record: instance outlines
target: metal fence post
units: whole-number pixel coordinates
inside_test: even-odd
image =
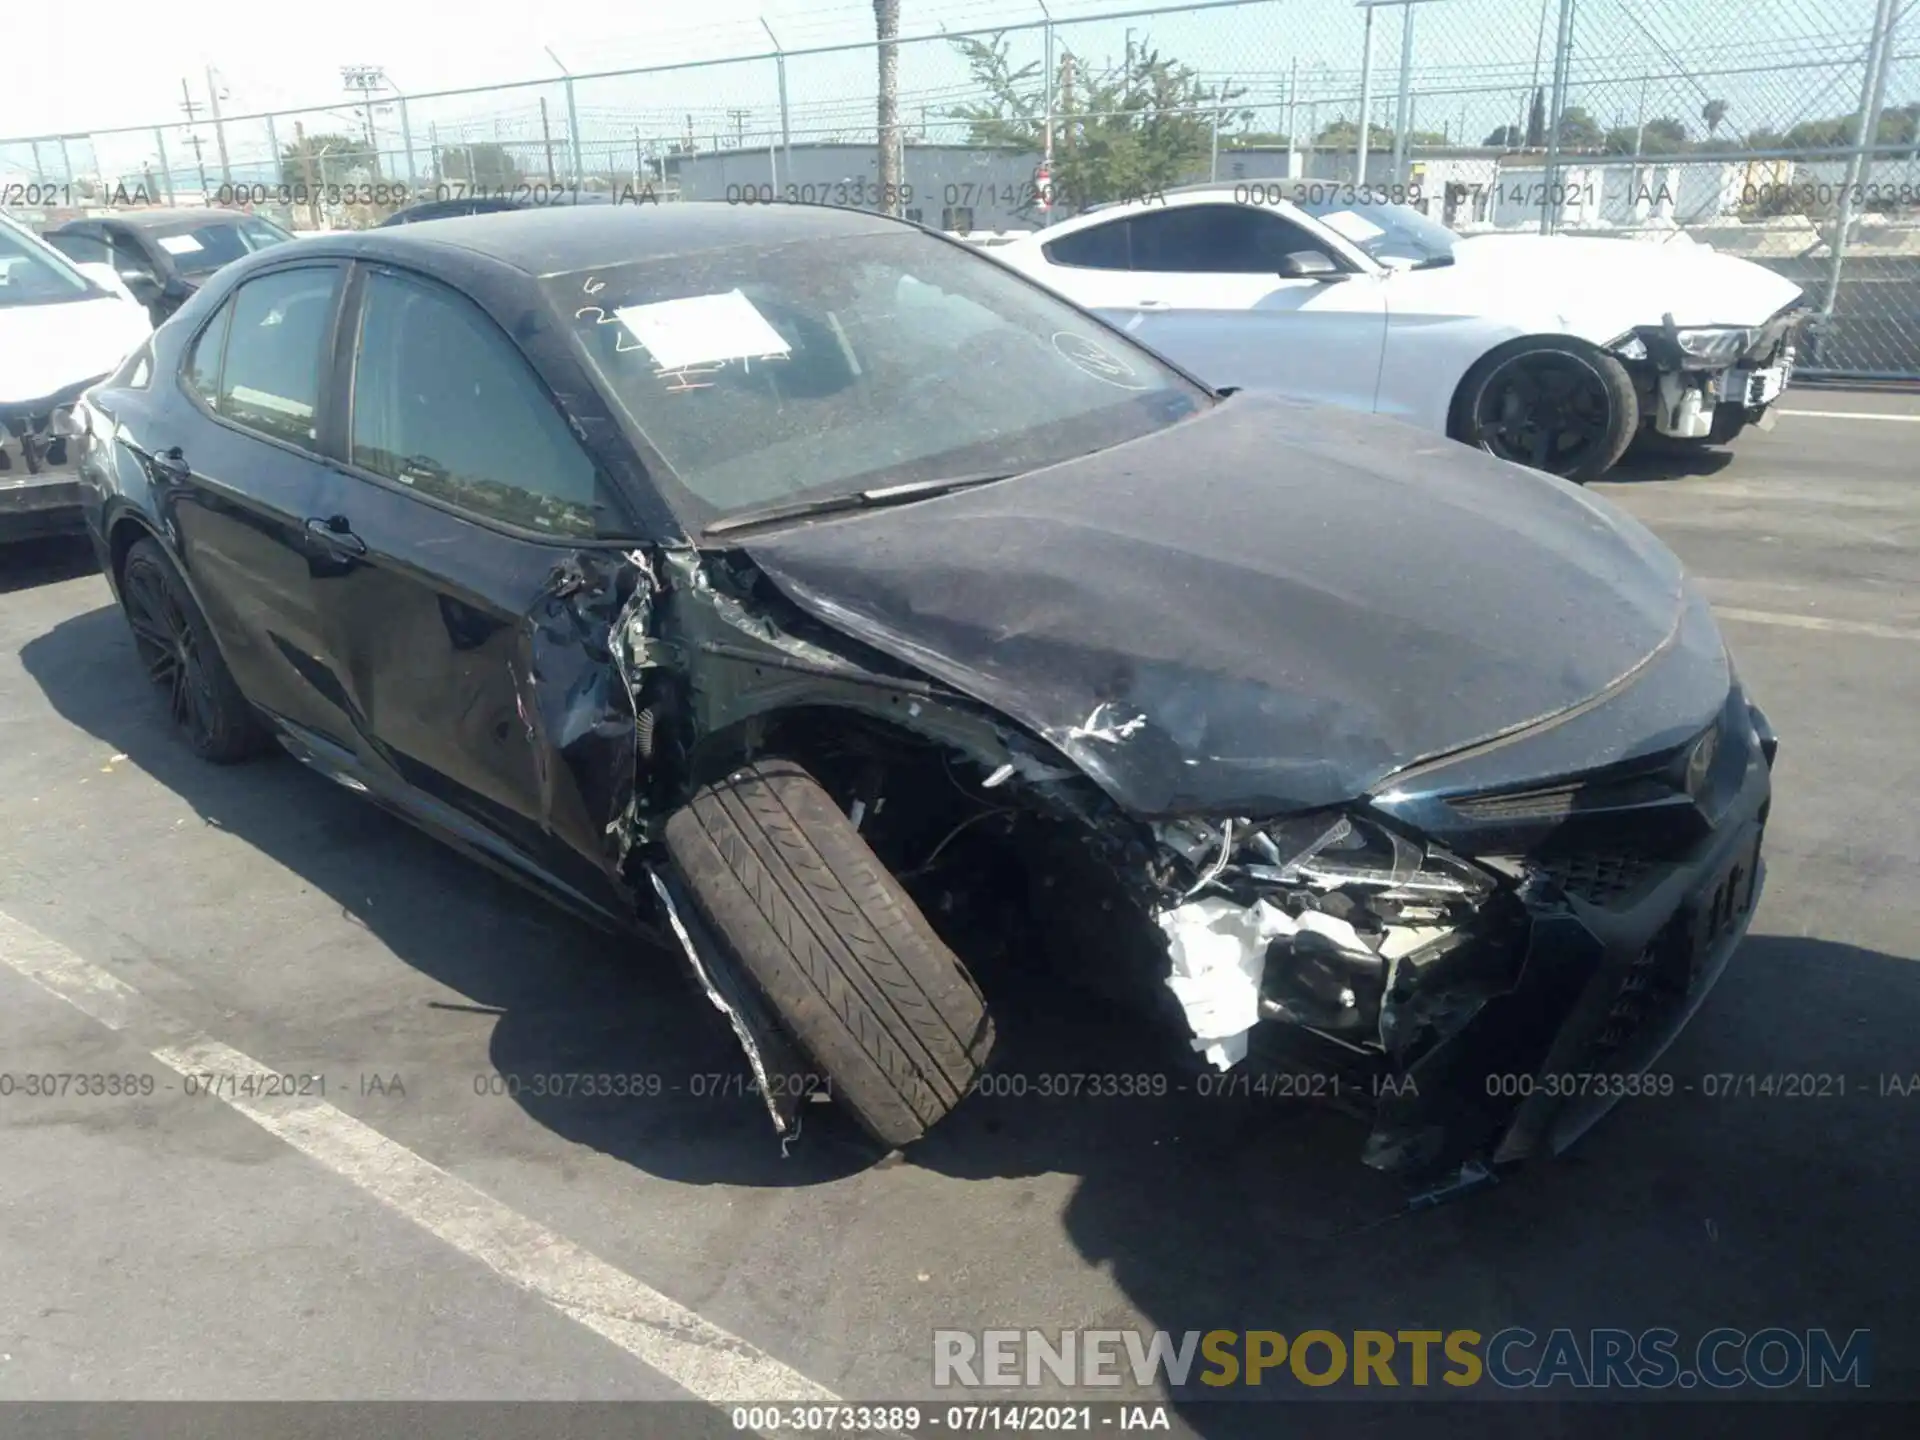
[[[403,144],[406,156],[406,171],[409,194],[417,187],[416,169],[413,142],[411,137],[410,120],[406,97],[400,94],[398,102]]]
[[[59,142],[64,182],[70,187],[74,178],[73,169],[67,142],[67,137],[63,135],[59,137]]]
[[[1550,234],[1557,225],[1557,203],[1553,195],[1558,178],[1561,129],[1565,107],[1571,56],[1575,0],[1561,0],[1554,62],[1552,102],[1549,107],[1546,163],[1541,190],[1541,206],[1540,234]]]
[[[784,51],[777,37],[763,16],[760,21],[774,47],[780,120],[781,162],[785,169],[789,185],[792,180],[790,122],[787,77]]]
[[[264,116],[265,125],[273,169],[273,177],[269,184],[270,191],[283,181],[283,159],[278,140],[274,114],[269,113]]]
[[[557,184],[554,168],[552,142],[546,97],[542,96],[539,100],[539,106],[544,146],[547,179],[549,186]]]
[[[173,206],[175,201],[170,162],[167,155],[162,128],[157,126],[152,130],[161,167],[161,178],[168,205]]]
[[[1853,151],[1849,159],[1847,177],[1839,201],[1839,210],[1832,239],[1829,271],[1819,317],[1821,327],[1831,320],[1842,275],[1847,242],[1853,219],[1853,195],[1862,185],[1871,164],[1870,150],[1877,142],[1877,131],[1887,71],[1894,47],[1895,0],[1878,0],[1863,78],[1860,103],[1855,122]]]
[[[1413,0],[1405,0],[1402,6],[1403,16],[1399,78],[1394,136],[1393,165],[1393,184],[1405,185],[1405,165],[1408,147],[1407,133],[1410,120],[1410,85],[1414,14]]]
[[[1371,80],[1372,38],[1375,6],[1372,0],[1360,0],[1364,8],[1364,32],[1356,148],[1355,173],[1353,182],[1356,186],[1365,185],[1369,144],[1369,114],[1371,102]]]
[[[575,189],[580,186],[584,177],[580,130],[576,105],[573,76],[569,73],[564,81],[564,85],[568,117],[569,145],[572,172],[571,184]]]

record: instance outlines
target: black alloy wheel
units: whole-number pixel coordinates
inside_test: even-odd
[[[164,554],[152,540],[142,540],[130,551],[121,576],[122,601],[144,670],[165,695],[169,716],[197,755],[219,764],[240,760],[265,749],[268,736],[258,718],[239,691],[193,601]]]
[[[1582,483],[1604,474],[1621,456],[1638,426],[1638,404],[1630,376],[1613,357],[1574,343],[1530,342],[1482,362],[1464,388],[1465,412],[1458,436],[1497,457]]]

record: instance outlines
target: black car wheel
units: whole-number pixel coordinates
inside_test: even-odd
[[[995,1032],[983,998],[962,961],[946,946],[825,790],[801,766],[778,759],[744,765],[723,781],[704,787],[667,821],[664,839],[669,856],[716,937],[768,1001],[797,1043],[832,1081],[832,1095],[880,1142],[897,1147],[917,1139],[965,1097],[991,1051]]]
[[[1639,422],[1638,401],[1631,377],[1616,359],[1578,341],[1541,339],[1516,342],[1493,352],[1475,367],[1461,387],[1455,409],[1453,436],[1501,458],[1581,483],[1596,479],[1614,465],[1633,438]]]
[[[225,665],[205,621],[172,564],[156,542],[145,538],[131,547],[122,571],[120,590],[138,654],[151,680],[165,692],[170,717],[198,756],[217,763],[233,763],[264,751],[270,738]]]

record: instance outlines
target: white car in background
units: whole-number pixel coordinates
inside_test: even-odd
[[[80,497],[60,418],[90,386],[110,375],[153,330],[147,309],[134,299],[109,265],[76,265],[16,222],[0,214],[0,542],[81,529]]]
[[[1725,443],[1750,422],[1762,421],[1790,378],[1801,289],[1764,267],[1693,244],[1518,234],[1459,235],[1405,205],[1373,202],[1352,186],[1282,181],[1193,187],[1089,212],[986,252],[1121,327],[1216,387],[1255,388],[1397,418],[1581,483],[1605,473],[1636,438],[1688,446]]]

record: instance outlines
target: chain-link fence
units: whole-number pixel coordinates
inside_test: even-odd
[[[40,220],[133,204],[241,204],[303,229],[368,225],[410,200],[502,189],[534,198],[573,187],[636,200],[788,200],[891,207],[926,223],[972,234],[1042,226],[1082,207],[1193,181],[1286,179],[1375,186],[1462,230],[1520,228],[1701,242],[1775,268],[1804,285],[1817,315],[1802,362],[1812,372],[1920,378],[1920,0],[1235,0],[1067,17],[1034,0],[1032,19],[987,29],[920,33],[908,0],[894,66],[894,123],[882,147],[877,45],[786,47],[770,25],[761,53],[698,63],[543,79],[479,90],[403,96],[372,68],[346,72],[343,99],[307,110],[221,117],[210,102],[193,122],[0,141],[0,202]]]

